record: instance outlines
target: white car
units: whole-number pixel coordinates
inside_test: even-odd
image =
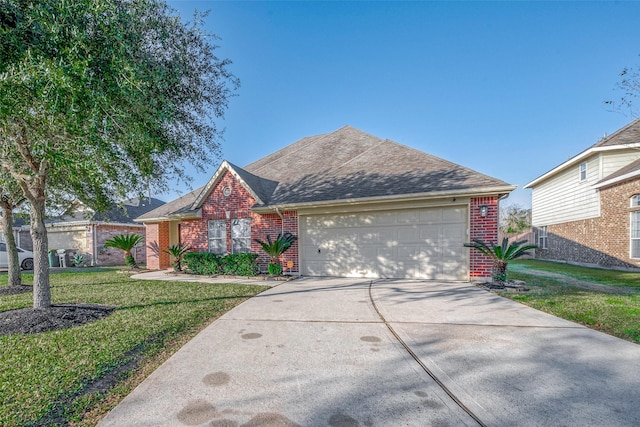
[[[32,270],[34,265],[33,256],[32,252],[21,248],[17,248],[20,266],[24,270]],[[6,246],[5,242],[0,242],[0,268],[8,268],[8,260]]]

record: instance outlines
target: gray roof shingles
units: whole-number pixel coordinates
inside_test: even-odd
[[[514,188],[505,182],[431,155],[388,140],[381,139],[349,126],[345,126],[331,133],[304,138],[242,168],[229,164],[235,171],[266,205],[292,205],[303,203],[428,193],[493,188]],[[173,204],[184,199],[187,195],[139,218],[157,218],[169,214]],[[182,209],[187,205],[183,202],[179,202]],[[197,194],[190,198],[195,200]]]

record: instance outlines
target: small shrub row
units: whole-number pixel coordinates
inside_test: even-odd
[[[250,253],[229,254],[222,256],[206,252],[190,252],[184,255],[184,261],[187,265],[187,269],[190,273],[204,275],[213,275],[220,274],[246,276],[252,276],[259,273],[259,268],[257,264],[258,255]]]

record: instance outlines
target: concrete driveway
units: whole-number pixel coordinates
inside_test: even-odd
[[[640,346],[565,321],[492,294],[468,284],[386,280],[374,281],[370,294],[369,280],[304,278],[276,286],[236,307],[204,330],[151,375],[102,421],[100,426],[422,426],[439,425],[542,426],[567,426],[640,425]]]

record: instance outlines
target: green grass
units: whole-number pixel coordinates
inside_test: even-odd
[[[570,277],[583,281],[592,282],[606,285],[636,289],[640,291],[640,273],[627,271],[600,269],[547,261],[535,260],[517,260],[509,263],[509,272],[520,272],[524,273],[527,269],[531,269],[563,274]]]
[[[108,317],[80,327],[31,335],[0,336],[0,426],[55,424],[54,420],[57,416],[61,423],[74,422],[80,425],[89,425],[127,394],[136,385],[129,379],[136,374],[130,369],[121,374],[122,380],[106,394],[86,394],[85,387],[93,381],[107,375],[135,358],[142,358],[137,372],[150,363],[156,366],[169,356],[167,349],[174,351],[207,324],[246,299],[264,290],[264,286],[232,285],[218,285],[183,282],[146,281],[134,280],[112,268],[78,270],[50,275],[53,303],[91,303],[115,306],[116,310]],[[0,311],[29,307],[32,303],[32,294],[0,296]],[[82,421],[86,414],[99,408],[92,421]],[[0,274],[0,287],[7,284],[7,274]],[[31,283],[33,276],[24,274],[23,283]]]
[[[527,268],[513,268],[510,262],[509,269],[509,279],[524,280],[530,292],[516,294],[507,292],[499,293],[502,295],[537,309],[635,343],[640,343],[640,293],[626,294],[614,294],[582,289],[569,285],[561,279],[537,276],[533,274],[527,274]],[[528,268],[539,269],[570,275],[564,271],[569,271],[572,277],[595,283],[631,288],[637,287],[639,273],[633,273],[604,270],[543,262],[532,260],[514,262],[515,265],[526,263]]]

